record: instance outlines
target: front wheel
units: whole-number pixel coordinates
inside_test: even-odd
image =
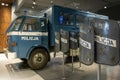
[[[45,49],[36,49],[33,51],[32,52],[28,60],[28,63],[31,69],[41,69],[45,67],[48,61],[48,55]]]

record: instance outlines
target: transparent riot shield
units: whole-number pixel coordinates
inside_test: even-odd
[[[71,31],[70,34],[70,52],[72,56],[72,70],[74,73],[74,61],[73,56],[77,56],[77,53],[76,53],[78,49],[78,45],[79,37],[79,33],[74,31]]]
[[[61,29],[60,33],[61,35],[61,51],[64,52],[64,53],[69,51],[69,32]]]
[[[79,32],[77,32],[71,31],[70,34],[70,49],[77,49],[78,47],[79,34]]]
[[[119,35],[120,37],[119,33],[120,34],[119,30],[119,26],[117,22],[109,20],[105,20],[95,19],[94,21],[95,37],[95,42],[96,40],[95,45],[95,62],[101,64],[110,65],[114,65],[118,64],[118,63],[120,59],[120,56],[119,45],[120,47],[119,43],[120,39]]]
[[[60,51],[60,33],[59,32],[55,32],[55,51],[58,52]]]
[[[80,34],[79,41],[80,47],[79,45],[80,49],[80,60],[83,64],[90,65],[94,62],[94,31],[92,25],[91,27],[89,23],[84,23],[82,24],[81,22],[80,29]]]
[[[77,31],[70,31],[70,57],[73,53],[73,56],[75,56],[79,55],[79,32]]]

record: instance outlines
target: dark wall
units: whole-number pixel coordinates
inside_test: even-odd
[[[109,16],[110,19],[119,20],[120,20],[120,5],[115,5],[117,6],[113,6],[106,9],[99,10],[98,13],[101,14]]]

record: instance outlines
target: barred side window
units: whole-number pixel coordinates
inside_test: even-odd
[[[59,19],[59,23],[62,25],[74,25],[74,15],[73,15],[69,13],[62,13],[61,11]]]

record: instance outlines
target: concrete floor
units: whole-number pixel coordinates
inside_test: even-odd
[[[63,71],[62,60],[62,54],[57,54],[57,57],[55,58],[54,59],[51,53],[51,55],[52,59],[44,69],[40,70],[36,70],[34,71],[32,70],[27,66],[20,64],[23,62],[19,59],[7,59],[5,55],[4,54],[0,54],[0,80],[62,80],[63,78],[63,74],[62,69]],[[83,67],[79,67],[79,62],[75,62],[77,63],[74,63],[74,72],[72,72],[72,68],[71,64],[65,64],[65,76],[66,80],[97,80],[97,69],[98,65],[94,63],[94,64],[90,66],[82,65],[84,64],[80,65]],[[101,80],[106,80],[105,66],[102,66],[102,75]]]

